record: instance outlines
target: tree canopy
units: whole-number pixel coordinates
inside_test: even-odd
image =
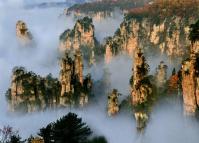
[[[72,113],[68,113],[67,115],[59,119],[55,122],[49,124],[45,127],[41,129],[40,130],[39,135],[44,138],[45,143],[54,143],[52,142],[61,143],[84,143],[88,141],[88,138],[92,133],[91,129],[86,125],[87,124],[81,121],[83,120],[76,115],[77,114]]]

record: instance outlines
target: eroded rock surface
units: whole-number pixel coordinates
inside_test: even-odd
[[[60,63],[60,75],[59,79],[53,78],[51,74],[45,77],[42,77],[32,72],[28,72],[22,67],[17,67],[13,69],[11,86],[6,94],[7,99],[9,103],[10,111],[15,111],[32,112],[37,111],[44,110],[48,108],[52,108],[74,106],[84,106],[88,103],[89,95],[91,94],[92,84],[92,80],[89,74],[84,78],[83,75],[83,66],[82,59],[80,50],[75,53],[71,58],[67,52],[64,57],[61,58]]]
[[[19,20],[16,25],[16,35],[18,39],[23,46],[29,46],[31,45],[33,41],[31,40],[33,40],[33,36],[32,35],[28,29],[28,28],[25,22],[24,22],[20,20]]]
[[[148,74],[149,70],[149,66],[146,62],[145,58],[141,50],[141,49],[137,48],[135,53],[134,60],[133,71],[133,75],[131,81],[131,86],[132,90],[131,95],[132,99],[132,103],[134,111],[134,115],[137,123],[137,127],[138,131],[143,131],[146,126],[149,116],[149,111],[148,113],[150,106],[150,99],[152,95],[152,86],[149,79]]]
[[[118,92],[116,89],[112,89],[114,90],[109,94],[108,99],[108,115],[111,116],[112,116],[118,113],[119,111],[119,102],[118,98],[120,94]]]
[[[94,26],[91,18],[85,17],[83,19],[77,20],[77,21],[73,29],[72,30],[68,29],[63,33],[61,34],[60,39],[60,44],[59,48],[61,52],[68,50],[76,50],[83,46],[91,48],[94,48],[96,43],[96,40],[94,32]]]

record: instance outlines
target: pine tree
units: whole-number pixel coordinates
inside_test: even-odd
[[[87,123],[82,122],[82,119],[77,117],[77,115],[73,113],[68,113],[67,115],[61,118],[55,122],[51,123],[44,128],[40,129],[40,131],[39,135],[44,138],[45,143],[54,143],[52,142],[61,143],[82,143],[87,142],[88,138],[92,133],[90,129],[86,124]]]

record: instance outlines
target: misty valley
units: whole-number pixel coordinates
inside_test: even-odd
[[[197,143],[199,139],[199,22],[199,0],[79,0],[9,0],[0,2],[0,131],[0,143],[169,143]]]

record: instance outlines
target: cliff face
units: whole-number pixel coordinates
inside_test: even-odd
[[[199,105],[199,78],[198,74],[199,70],[198,63],[199,63],[199,59],[198,55],[194,54],[193,53],[189,59],[183,62],[182,69],[181,68],[182,74],[182,86],[183,92],[184,110],[186,115],[195,115],[197,109]]]
[[[67,52],[65,55],[60,61],[60,69],[61,67],[60,75],[60,79],[62,88],[61,92],[61,96],[64,96],[65,93],[74,93],[74,89],[73,80],[81,85],[83,85],[83,69],[82,56],[80,52],[81,51],[77,51],[74,57],[69,57],[69,55]]]
[[[43,78],[31,72],[27,72],[24,68],[19,67],[14,69],[13,72],[11,86],[7,93],[7,97],[9,101],[10,105],[10,110],[13,111],[17,110],[21,111],[30,112],[41,110],[43,110],[47,108],[53,108],[59,104],[59,100],[58,98],[60,94],[60,85],[58,80],[51,77],[53,76],[49,75],[47,77]]]
[[[143,47],[145,52],[146,51],[150,53],[150,52],[155,50],[156,51],[162,54],[165,54],[171,57],[183,57],[189,52],[188,45],[190,45],[190,42],[188,38],[189,27],[187,26],[190,25],[186,23],[185,19],[181,19],[180,17],[174,17],[171,19],[166,19],[159,23],[155,23],[148,18],[142,18],[140,19],[132,17],[128,19],[126,18],[114,35],[111,39],[109,38],[109,43],[108,41],[104,47],[109,48],[106,52],[106,53],[105,57],[109,57],[110,54],[109,49],[112,49],[111,50],[113,56],[123,52],[129,53],[130,57],[137,47]],[[116,54],[114,49],[118,49],[117,50]]]
[[[135,8],[131,9],[125,17],[119,28],[111,39],[111,45],[105,47],[111,48],[113,56],[118,54],[122,52],[127,52],[131,56],[136,47],[140,47],[144,49],[144,52],[149,53],[147,54],[157,52],[161,54],[166,54],[172,59],[180,58],[178,59],[181,60],[184,58],[182,57],[188,56],[190,52],[189,46],[190,42],[188,37],[190,28],[189,29],[189,25],[196,21],[198,17],[199,8],[197,6],[199,3],[199,1],[191,0],[187,1],[183,1],[173,0],[175,1],[167,0],[164,1],[160,0],[156,0],[151,3],[143,6],[144,7]],[[114,49],[118,49],[118,53],[114,53]],[[111,53],[106,53],[108,57]]]
[[[74,14],[74,17],[79,19],[87,16],[91,17],[94,21],[98,21],[99,22],[107,18],[115,17],[116,16],[112,10],[112,12],[110,11],[104,11],[94,12],[84,13],[77,11],[75,11],[71,12],[67,10],[64,12],[67,16],[68,15]]]
[[[77,50],[74,55],[69,55],[69,53],[65,53],[65,55],[60,61],[60,66],[61,70],[60,73],[61,91],[61,104],[63,105],[72,104],[70,103],[78,99],[79,104],[82,106],[84,106],[87,102],[88,104],[88,97],[90,90],[91,92],[92,85],[92,81],[90,75],[87,75],[85,79],[83,79],[83,61],[81,52],[78,50]]]
[[[60,39],[60,44],[59,48],[61,52],[68,50],[76,50],[80,48],[81,47],[85,47],[94,48],[96,44],[96,39],[94,33],[94,26],[92,22],[92,19],[88,18],[89,17],[84,17],[84,18],[77,21],[73,29],[71,30],[67,30],[63,33],[61,34]]]
[[[151,94],[152,92],[149,87],[151,86],[146,82],[146,84],[144,81],[147,76],[149,68],[149,65],[146,63],[145,58],[142,52],[141,53],[141,49],[137,49],[136,54],[135,52],[134,63],[133,70],[133,74],[132,97],[132,103],[135,104],[140,104],[145,102],[146,100],[147,102],[147,96]]]
[[[147,64],[144,56],[140,49],[136,49],[136,51],[134,59],[133,74],[131,81],[131,86],[132,90],[131,95],[132,99],[132,103],[134,110],[134,115],[136,119],[137,123],[137,127],[138,131],[143,131],[143,130],[145,127],[149,117],[148,116],[148,111],[150,99],[152,95],[152,86],[148,77],[149,65]]]
[[[61,68],[59,77],[61,84],[61,96],[65,95],[63,94],[65,93],[74,92],[73,85],[72,87],[71,82],[73,77],[74,69],[74,64],[71,58],[67,55],[65,57],[60,60],[60,68]]]
[[[87,75],[83,80],[83,67],[81,54],[78,50],[72,58],[67,53],[60,61],[60,69],[61,67],[60,76],[60,82],[58,79],[54,78],[50,75],[46,77],[41,77],[32,72],[28,72],[23,68],[20,67],[13,70],[11,86],[8,90],[6,94],[10,107],[10,111],[15,111],[32,112],[42,110],[49,108],[72,106],[78,105],[83,106],[88,103],[88,98],[91,92],[92,87],[92,83],[91,76]]]
[[[18,21],[16,25],[16,35],[18,39],[22,45],[26,46],[31,44],[33,38],[31,33],[29,31],[25,22],[21,21]]]
[[[198,110],[199,104],[199,19],[196,23],[191,25],[190,27],[190,31],[189,38],[191,42],[191,47],[190,45],[191,53],[188,59],[183,62],[181,70],[182,76],[182,86],[183,94],[184,108],[185,114],[191,115],[195,115],[197,108]]]
[[[119,111],[119,103],[118,98],[119,94],[117,90],[115,89],[114,88],[111,94],[110,92],[110,95],[108,97],[108,115],[111,116],[112,116],[118,113]]]

